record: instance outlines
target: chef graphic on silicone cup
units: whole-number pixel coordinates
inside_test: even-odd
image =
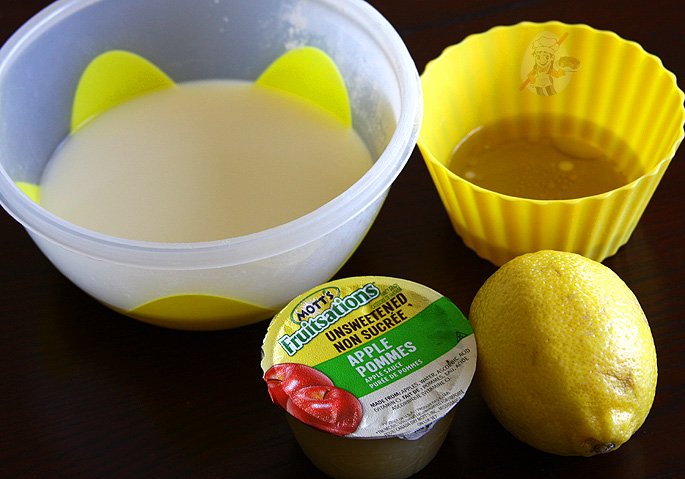
[[[566,34],[560,38],[549,32],[542,32],[532,41],[532,55],[535,63],[529,72],[525,83],[539,95],[544,96],[551,96],[556,94],[560,89],[555,86],[555,80],[560,79],[565,76],[567,72],[576,72],[580,67],[580,63],[576,58],[568,56],[562,56],[557,60],[561,44],[565,40]]]

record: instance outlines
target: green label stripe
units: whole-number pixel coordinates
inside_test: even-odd
[[[461,339],[473,333],[470,323],[462,313],[449,299],[443,297],[428,306],[417,315],[371,341],[316,366],[321,371],[332,379],[335,385],[350,392],[359,398],[383,388],[424,367],[456,346]]]

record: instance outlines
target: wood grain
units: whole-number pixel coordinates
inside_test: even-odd
[[[0,478],[206,478],[223,477],[280,478],[321,476],[299,450],[279,410],[271,404],[261,379],[260,348],[266,322],[229,332],[185,333],[148,326],[111,312],[76,288],[44,258],[18,223],[5,213],[0,215],[0,424]],[[416,477],[497,478],[501,477],[668,478],[685,477],[685,421],[685,338],[682,317],[685,310],[685,217],[681,191],[685,178],[684,151],[680,149],[628,244],[604,262],[616,271],[636,293],[650,321],[658,351],[659,379],[655,404],[645,424],[629,442],[614,453],[592,458],[566,458],[541,453],[517,441],[496,422],[480,398],[477,383],[468,391],[447,440],[436,459]],[[535,1],[376,0],[369,2],[384,14],[404,39],[420,71],[447,46],[496,25],[555,19],[612,30],[643,45],[680,78],[685,78],[682,5],[675,1]],[[450,226],[417,149],[396,182],[372,230],[338,276],[369,274],[398,276],[425,284],[447,295],[465,312],[480,285],[496,268],[466,248]],[[0,41],[4,41],[48,1],[3,1],[0,13]]]

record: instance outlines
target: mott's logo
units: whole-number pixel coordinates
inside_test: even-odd
[[[291,320],[295,323],[300,323],[310,317],[317,315],[322,309],[326,309],[334,299],[340,297],[340,289],[336,287],[329,287],[315,292],[306,297],[294,308],[291,314]]]
[[[309,295],[296,306],[291,314],[291,320],[300,327],[291,334],[285,334],[278,338],[277,342],[289,356],[293,356],[315,338],[341,319],[368,304],[382,293],[374,283],[369,283],[343,296],[339,288],[326,288]]]

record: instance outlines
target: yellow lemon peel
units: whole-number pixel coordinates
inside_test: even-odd
[[[478,345],[479,363],[477,373],[482,394],[490,409],[503,426],[519,439],[541,450],[555,454],[589,456],[614,450],[627,441],[646,419],[654,399],[657,377],[656,351],[648,322],[635,296],[625,283],[608,267],[576,254],[546,250],[520,256],[505,264],[488,279],[476,295],[470,309],[470,316]]]

